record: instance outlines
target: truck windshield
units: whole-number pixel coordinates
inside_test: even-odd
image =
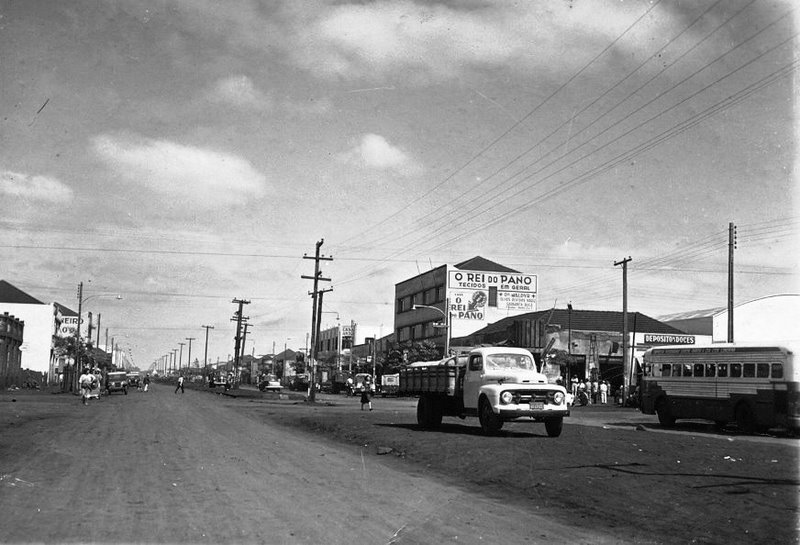
[[[512,369],[535,370],[534,361],[528,356],[520,354],[492,354],[487,356],[486,357],[486,365],[487,369]]]

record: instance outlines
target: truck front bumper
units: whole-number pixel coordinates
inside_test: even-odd
[[[555,407],[551,409],[532,410],[520,407],[510,407],[505,405],[499,407],[499,416],[504,420],[511,420],[521,418],[529,418],[540,421],[550,418],[565,417],[571,415],[568,408]]]

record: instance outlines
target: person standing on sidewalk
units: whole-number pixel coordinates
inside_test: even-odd
[[[147,392],[149,387],[150,382],[149,373],[147,373],[144,378],[143,381],[144,389],[143,387],[144,392]]]
[[[183,395],[184,391],[184,378],[181,374],[178,379],[178,382],[174,393],[177,393],[179,389]]]
[[[364,406],[367,405],[370,411],[373,411],[370,396],[371,393],[370,388],[370,383],[365,380],[362,384],[362,389],[360,401],[361,405],[361,410],[364,410]]]

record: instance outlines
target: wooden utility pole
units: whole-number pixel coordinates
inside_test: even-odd
[[[205,336],[205,340],[204,363],[204,376],[207,381],[208,375],[208,365],[207,354],[208,344],[209,330],[214,328],[214,326],[203,325],[202,327],[206,329]]]
[[[231,320],[237,322],[235,340],[234,362],[233,363],[235,373],[238,373],[242,337],[241,335],[242,331],[242,322],[250,318],[242,316],[243,305],[251,303],[250,301],[241,299],[233,299],[231,303],[238,304],[238,309]],[[238,374],[233,378],[235,383],[238,379]]]
[[[324,242],[324,239],[320,239],[316,244],[315,256],[313,257],[304,254],[303,259],[315,259],[315,271],[313,277],[301,275],[301,278],[313,280],[312,305],[312,312],[311,351],[310,360],[307,364],[311,363],[312,369],[311,376],[309,382],[308,399],[310,403],[315,401],[316,383],[316,352],[318,321],[318,309],[318,301],[320,298],[319,281],[331,281],[330,278],[324,278],[321,276],[320,261],[332,261],[333,257],[327,257],[320,255],[320,249]],[[330,289],[324,291],[332,291],[332,287]]]
[[[182,370],[182,354],[183,346],[187,343],[179,342],[179,348],[178,369],[178,373],[181,374]]]
[[[736,247],[737,237],[735,224],[731,222],[729,225],[728,263],[728,299],[727,303],[728,309],[727,338],[727,342],[734,343],[734,255],[734,251]]]
[[[188,341],[188,350],[187,365],[187,369],[191,374],[191,351],[192,341],[196,339],[193,337],[189,337],[185,339]]]
[[[622,260],[614,263],[614,266],[622,265],[623,275],[623,290],[622,341],[623,363],[623,370],[624,374],[623,381],[623,404],[625,400],[630,386],[631,368],[631,363],[628,357],[628,331],[627,308],[627,263],[633,259],[630,256]]]

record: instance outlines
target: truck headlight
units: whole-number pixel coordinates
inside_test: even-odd
[[[500,397],[500,401],[504,404],[509,404],[513,403],[514,397],[512,393],[513,392],[505,391],[501,393]]]
[[[562,405],[565,399],[565,394],[559,391],[560,392],[556,392],[553,396],[553,402],[557,405]]]

